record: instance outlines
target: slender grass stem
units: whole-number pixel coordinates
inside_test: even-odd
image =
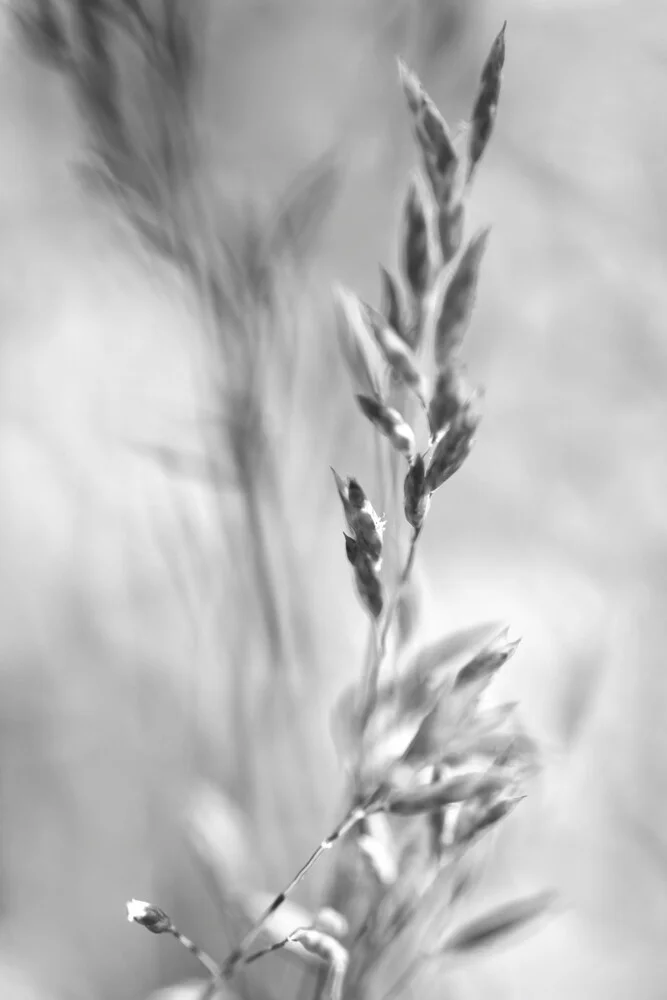
[[[365,684],[365,692],[360,715],[360,730],[363,734],[376,703],[378,683],[381,670],[387,655],[388,640],[402,592],[410,577],[414,563],[418,541],[421,533],[421,529],[415,529],[412,536],[407,558],[402,570],[392,598],[387,608],[381,628],[376,627],[376,647],[375,656],[371,662]]]
[[[285,888],[272,901],[246,934],[237,948],[232,951],[226,960],[223,969],[223,975],[229,979],[240,961],[244,960],[246,952],[255,939],[266,922],[288,898],[305,876],[327,850],[333,847],[336,842],[347,834],[366,814],[366,808],[362,805],[351,810],[346,817],[334,830],[329,836],[322,841]]]
[[[173,924],[167,931],[206,968],[211,977],[219,981],[222,979],[222,969],[218,963],[190,939],[181,933]]]
[[[249,965],[266,956],[280,950],[284,949],[291,941],[290,935],[271,945],[261,949],[247,956],[241,960],[243,965]]]

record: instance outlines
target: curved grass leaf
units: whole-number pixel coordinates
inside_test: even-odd
[[[481,950],[501,943],[540,917],[552,907],[556,897],[554,891],[543,891],[534,895],[500,905],[481,916],[472,919],[448,936],[440,945],[438,949],[439,954],[473,955]]]

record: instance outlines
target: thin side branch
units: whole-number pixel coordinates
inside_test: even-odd
[[[273,900],[249,930],[237,948],[231,952],[224,963],[223,974],[226,978],[230,978],[239,962],[244,960],[249,947],[254,941],[266,922],[289,897],[305,876],[327,850],[331,849],[337,841],[343,837],[359,822],[366,816],[367,804],[353,809],[328,837],[324,839],[289,883]]]

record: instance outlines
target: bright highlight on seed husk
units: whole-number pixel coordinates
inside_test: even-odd
[[[128,922],[138,922],[144,919],[147,915],[151,905],[147,902],[135,899],[133,899],[126,903],[127,915]]]

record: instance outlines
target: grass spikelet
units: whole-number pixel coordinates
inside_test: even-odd
[[[468,148],[468,182],[470,182],[486,149],[493,130],[497,112],[501,83],[502,72],[505,59],[505,35],[507,22],[505,22],[494,41],[482,71],[479,91],[473,108]]]
[[[510,814],[513,810],[525,797],[524,795],[516,795],[496,799],[490,803],[484,802],[469,802],[464,805],[459,814],[454,828],[452,842],[454,846],[460,847],[467,844],[478,838]]]
[[[355,558],[358,550],[379,570],[381,562],[383,542],[384,523],[375,511],[362,488],[356,479],[350,477],[346,482],[332,469],[348,526],[354,537],[348,541],[354,543],[354,547],[347,545],[349,559],[353,551]]]
[[[465,212],[463,200],[452,204],[448,204],[438,208],[437,223],[439,243],[443,264],[447,265],[452,261],[462,246],[464,231]]]
[[[404,481],[404,511],[407,522],[417,531],[421,530],[430,504],[430,494],[426,487],[426,470],[423,456],[417,452],[411,464]]]
[[[471,451],[481,418],[477,400],[473,398],[460,407],[456,415],[435,447],[426,475],[426,487],[432,494],[459,470]]]
[[[454,185],[459,165],[457,154],[445,122],[430,98],[425,98],[418,136],[421,141],[425,165],[436,204],[440,207],[446,207],[451,203],[454,192]]]
[[[428,218],[420,185],[415,174],[410,179],[404,204],[403,215],[402,268],[409,288],[415,300],[419,302],[427,292],[430,282],[432,268],[428,224]],[[412,343],[412,348],[417,345]]]
[[[414,692],[437,687],[443,678],[453,678],[462,667],[486,648],[500,636],[507,627],[501,622],[478,623],[449,633],[436,640],[423,646],[416,651],[406,667],[406,678],[414,678],[414,682],[409,686],[409,699],[413,700],[415,696]]]
[[[521,641],[520,637],[512,635],[509,627],[488,647],[468,663],[457,675],[454,685],[454,690],[460,690],[467,686],[489,678],[506,663],[509,658],[515,653]]]
[[[444,293],[435,326],[435,363],[439,370],[445,368],[451,356],[460,348],[469,325],[475,302],[480,269],[490,230],[486,228],[479,232],[470,240]]]
[[[357,401],[363,413],[389,440],[393,447],[411,461],[415,451],[415,438],[414,433],[398,411],[385,405],[378,400],[358,394]]]
[[[404,62],[398,59],[399,75],[407,102],[413,118],[414,134],[420,149],[425,170],[429,179],[436,204],[441,207],[447,207],[452,200],[455,181],[459,167],[459,158],[445,121],[435,104],[426,92],[416,74],[408,68]]]
[[[453,355],[447,365],[438,372],[428,408],[428,417],[431,440],[435,441],[441,432],[457,415],[473,395],[473,391],[466,378],[467,372],[466,366],[457,358]]]
[[[352,561],[350,551],[346,540],[346,548],[348,559],[352,564],[354,569],[355,581],[360,598],[374,620],[380,619],[384,606],[384,600],[382,583],[380,579],[377,567],[356,542]]]
[[[354,384],[366,394],[373,396],[379,395],[380,385],[377,367],[372,351],[373,345],[369,327],[364,317],[362,304],[355,294],[342,286],[338,285],[333,288],[338,321],[338,335],[343,357]]]
[[[347,524],[353,535],[344,534],[346,558],[353,568],[356,587],[362,602],[374,619],[380,618],[384,604],[383,591],[380,576],[383,542],[384,522],[379,518],[361,486],[356,479],[350,478],[346,482],[332,469]]]
[[[380,311],[391,328],[407,343],[408,332],[400,286],[398,281],[390,271],[384,267],[380,266],[381,285],[380,306]]]
[[[367,316],[377,343],[396,381],[403,384],[413,391],[422,406],[426,406],[425,394],[426,390],[426,380],[419,368],[416,356],[410,347],[388,323],[380,312],[369,306],[365,306]]]
[[[435,783],[429,784],[414,790],[398,791],[390,796],[385,806],[389,813],[402,816],[414,816],[428,813],[435,809],[470,800],[478,796],[501,792],[507,786],[507,777],[503,772],[496,774],[491,773],[485,774],[472,773],[461,775]]]

